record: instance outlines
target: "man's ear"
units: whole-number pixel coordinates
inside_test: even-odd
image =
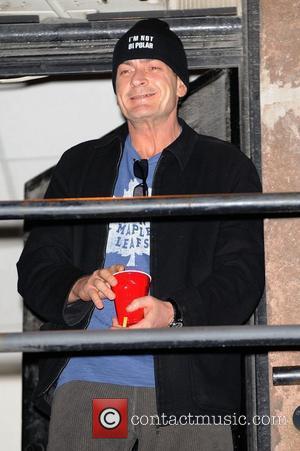
[[[187,88],[186,86],[181,79],[177,76],[177,94],[179,98],[183,97],[185,96],[187,92]]]

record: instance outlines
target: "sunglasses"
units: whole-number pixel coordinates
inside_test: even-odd
[[[146,181],[148,174],[148,160],[146,159],[142,159],[140,160],[135,160],[133,166],[134,176],[142,180],[142,182],[135,187],[133,191],[133,197],[142,196],[148,196],[148,186],[146,182]]]

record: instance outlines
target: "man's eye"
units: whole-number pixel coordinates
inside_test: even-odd
[[[160,67],[158,66],[151,66],[150,69],[154,71],[156,70],[160,70]]]
[[[119,75],[125,75],[129,73],[129,69],[123,69],[122,70],[121,69],[119,73],[121,74]]]

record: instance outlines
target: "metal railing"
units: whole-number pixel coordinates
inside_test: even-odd
[[[208,216],[223,215],[252,214],[265,216],[273,214],[287,216],[300,214],[300,193],[273,193],[259,194],[248,193],[242,194],[202,195],[160,196],[126,198],[85,198],[63,199],[44,199],[17,201],[0,201],[0,220],[29,218],[42,219],[54,219],[107,218],[120,218],[170,216],[184,216],[199,215]]]
[[[12,201],[0,201],[0,220],[19,219],[38,219],[43,220],[97,218],[121,218],[170,216],[183,216],[258,215],[262,217],[279,216],[300,216],[300,193],[261,193],[240,194],[165,196],[154,196],[150,198],[89,198]],[[287,326],[221,326],[187,327],[182,329],[132,330],[108,331],[92,331],[88,330],[11,333],[0,334],[0,352],[51,352],[92,350],[103,351],[172,349],[177,348],[241,347],[252,348],[292,348],[300,346],[300,325],[289,325]]]
[[[42,331],[0,334],[0,352],[58,352],[87,350],[92,351],[119,351],[155,350],[181,348],[179,349],[213,348],[260,348],[265,347],[278,349],[300,347],[300,325],[278,326],[244,326],[215,326],[185,327],[181,329],[171,328],[156,329],[104,330]]]

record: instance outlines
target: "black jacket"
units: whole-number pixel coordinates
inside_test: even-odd
[[[151,293],[159,299],[174,298],[181,308],[186,326],[212,325],[237,325],[245,323],[253,312],[261,297],[264,283],[262,221],[254,218],[193,217],[157,218],[151,221],[150,268],[153,281]],[[19,291],[28,307],[46,322],[45,329],[85,328],[93,309],[92,302],[79,301],[66,307],[66,299],[73,284],[82,275],[89,274],[103,264],[108,228],[108,222],[97,220],[86,220],[43,224],[32,231],[17,266],[19,274]],[[209,414],[220,415],[238,413],[240,407],[241,363],[240,355],[229,351],[198,351],[187,353],[179,352],[175,349],[164,353],[156,354],[154,358],[158,411],[167,414]],[[180,136],[164,150],[158,164],[153,184],[152,195],[230,193],[256,192],[261,190],[259,178],[251,161],[232,145],[214,138],[199,135],[182,121],[183,130]],[[125,138],[128,132],[127,126],[123,125],[103,138],[82,143],[64,153],[53,174],[46,196],[52,198],[107,196],[112,195]],[[66,361],[64,357],[57,354],[42,362],[36,397],[38,405],[45,410],[45,399],[49,401],[49,391]]]

